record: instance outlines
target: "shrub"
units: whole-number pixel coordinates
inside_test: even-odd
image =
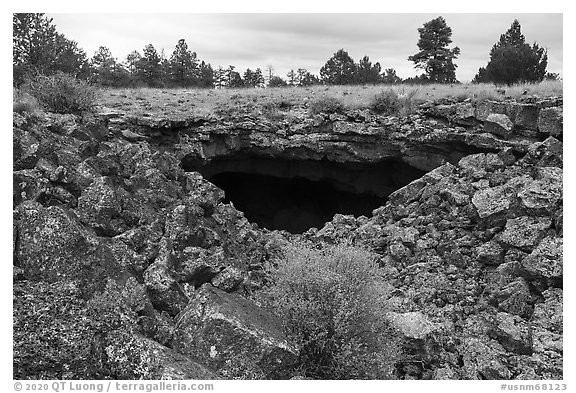
[[[309,105],[309,111],[311,114],[328,113],[340,113],[344,110],[344,106],[340,100],[334,97],[324,96],[312,101]]]
[[[370,109],[377,113],[389,115],[398,113],[401,107],[400,99],[397,93],[393,89],[389,89],[381,92],[374,96],[370,104]]]
[[[393,363],[396,358],[397,338],[385,320],[381,305],[385,295],[387,286],[371,253],[357,248],[342,246],[328,246],[320,251],[304,244],[287,246],[285,260],[271,271],[275,283],[266,292],[271,306],[283,317],[285,333],[299,348],[298,373],[307,377],[325,379],[385,379],[390,377]]]
[[[80,114],[93,111],[96,105],[97,96],[97,92],[95,88],[86,82],[78,79],[71,75],[62,73],[49,76],[38,74],[30,77],[24,84],[24,90],[38,101],[42,107],[48,111],[63,114]]]

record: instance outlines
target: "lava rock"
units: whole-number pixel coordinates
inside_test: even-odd
[[[501,379],[509,379],[512,375],[506,366],[503,360],[505,351],[503,347],[496,342],[490,341],[486,341],[473,337],[465,338],[460,350],[462,355],[463,369],[466,378],[471,379],[486,379],[490,380]]]
[[[527,319],[532,315],[534,308],[532,307],[533,299],[528,285],[525,279],[521,277],[498,289],[495,295],[497,305],[499,309],[513,315],[517,315],[523,318]]]
[[[532,250],[545,235],[546,231],[551,225],[551,219],[547,217],[534,217],[525,216],[507,220],[504,231],[497,236],[497,240],[506,245],[516,247],[528,251]]]
[[[226,292],[231,292],[236,290],[247,278],[247,273],[241,270],[241,269],[231,266],[225,268],[214,277],[211,281],[212,285]]]
[[[84,230],[72,214],[60,207],[52,206],[45,208],[38,203],[26,201],[16,208],[15,217],[17,221],[18,237],[16,252],[17,259],[27,278],[35,280],[43,280],[49,282],[68,280],[81,280],[87,283],[83,289],[87,291],[93,290],[104,281],[104,277],[118,278],[122,277],[124,269],[118,264],[112,252],[98,241],[94,236]]]
[[[496,317],[496,325],[491,334],[501,343],[503,347],[510,351],[521,354],[528,355],[532,355],[532,329],[529,323],[517,315],[513,315],[503,312],[499,312]]]
[[[499,265],[504,262],[505,250],[501,247],[499,243],[495,241],[489,241],[477,247],[476,250],[477,260],[482,263],[488,265]]]
[[[542,142],[537,142],[530,145],[526,154],[523,158],[522,161],[529,164],[534,164],[541,167],[563,167],[563,146],[562,142],[551,136]]]
[[[562,200],[562,168],[553,168],[545,167],[551,170],[541,171],[542,179],[536,180],[527,184],[525,188],[519,192],[518,196],[528,212],[535,214],[551,214],[557,210],[559,202]]]
[[[552,136],[556,138],[562,138],[563,132],[563,107],[551,107],[541,109],[539,115],[537,123],[538,128],[539,132]]]
[[[550,288],[542,293],[544,298],[544,302],[536,304],[532,317],[530,321],[533,327],[533,342],[534,352],[545,355],[549,358],[561,358],[563,351],[563,290],[558,288]]]
[[[393,327],[399,331],[404,337],[421,340],[425,339],[429,334],[439,329],[434,323],[430,322],[424,314],[420,312],[412,312],[404,313],[388,312],[386,317]]]
[[[99,231],[101,235],[111,236],[115,236],[127,230],[126,224],[119,219],[123,203],[122,201],[124,192],[115,184],[113,179],[109,177],[98,177],[92,183],[82,194],[78,200],[78,212],[80,217],[84,223],[91,226]]]
[[[182,288],[178,283],[174,276],[172,267],[173,265],[171,258],[168,241],[164,238],[161,244],[161,248],[158,256],[154,262],[148,267],[144,273],[144,282],[153,305],[159,310],[168,312],[169,315],[174,316],[184,309],[188,302],[188,298]]]
[[[491,188],[483,189],[476,191],[472,198],[472,203],[481,219],[490,219],[488,218],[502,219],[507,215],[513,202],[512,198],[514,197],[512,190],[506,186],[497,186]]]
[[[496,169],[501,168],[505,166],[505,164],[501,157],[496,154],[492,153],[480,153],[476,154],[472,154],[462,158],[458,163],[459,167],[468,171],[472,173],[475,173],[482,170],[490,172],[494,171]]]
[[[220,379],[220,377],[212,371],[188,357],[182,355],[160,344],[155,341],[142,336],[134,335],[134,339],[136,340],[137,356],[143,359],[150,359],[153,369],[149,379],[166,380],[209,380]]]
[[[195,294],[190,303],[177,317],[173,346],[176,351],[199,360],[211,368],[222,373],[233,373],[233,368],[241,365],[259,371],[269,378],[285,378],[296,360],[298,352],[287,342],[282,330],[282,325],[279,319],[250,301],[237,295],[230,294],[213,287],[209,284],[205,284]]]
[[[539,109],[538,105],[533,104],[529,103],[520,103],[516,102],[511,104],[511,111],[515,114],[509,117],[514,120],[514,125],[521,129],[533,130],[537,130],[537,124],[539,116]]]
[[[547,237],[541,241],[535,249],[525,258],[521,262],[522,267],[527,273],[529,278],[561,279],[563,274],[563,238]]]
[[[502,114],[498,114],[492,113],[486,119],[484,125],[484,132],[490,133],[507,138],[511,136],[513,132],[513,124],[511,120],[506,115]]]

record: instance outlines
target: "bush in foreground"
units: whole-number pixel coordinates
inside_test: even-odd
[[[63,73],[59,73],[49,76],[39,74],[32,76],[25,82],[23,90],[38,101],[41,106],[46,110],[51,112],[63,114],[81,114],[87,112],[91,112],[95,109],[97,97],[97,92],[95,88],[86,82],[78,79],[71,75]]]
[[[303,376],[318,379],[386,379],[391,377],[392,366],[397,356],[398,340],[385,320],[382,305],[387,286],[371,253],[357,248],[342,246],[329,246],[321,250],[314,249],[304,243],[287,247],[285,260],[272,270],[275,284],[267,291],[272,306],[283,319],[286,334],[299,348],[298,370]]]

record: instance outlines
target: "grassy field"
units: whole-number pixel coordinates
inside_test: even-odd
[[[413,86],[409,85],[343,86],[314,86],[310,87],[251,89],[159,89],[147,88],[103,89],[99,103],[101,107],[120,109],[135,115],[200,116],[219,114],[264,113],[272,116],[280,110],[283,114],[296,111],[305,111],[310,103],[326,97],[336,98],[345,109],[358,109],[370,107],[376,95],[387,90],[394,90],[402,99],[408,99],[415,105],[430,100],[445,98],[452,98],[458,101],[469,99],[476,101],[487,99],[500,100],[530,96],[546,97],[563,95],[563,86],[561,81],[546,81],[539,84],[523,84],[510,87],[501,87],[485,84],[423,85]]]

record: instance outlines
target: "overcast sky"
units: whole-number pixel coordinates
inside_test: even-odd
[[[179,38],[184,38],[190,49],[196,52],[199,59],[211,63],[213,67],[234,65],[242,74],[246,68],[264,68],[272,64],[276,74],[285,78],[290,69],[305,68],[318,75],[321,67],[339,48],[344,48],[356,62],[366,54],[374,62],[379,62],[383,68],[395,68],[401,78],[420,74],[406,58],[417,52],[418,28],[428,21],[440,15],[444,17],[453,32],[453,45],[461,48],[461,54],[457,60],[457,78],[463,82],[471,81],[479,67],[486,65],[491,47],[510,26],[515,18],[519,20],[528,43],[535,42],[548,49],[548,71],[562,74],[562,39],[563,21],[562,14],[408,14],[280,14],[101,14],[89,13],[79,14],[47,13],[53,19],[58,31],[78,42],[90,58],[100,46],[107,46],[118,60],[123,61],[129,52],[137,49],[141,54],[145,45],[151,43],[159,52],[163,48],[168,58]]]

